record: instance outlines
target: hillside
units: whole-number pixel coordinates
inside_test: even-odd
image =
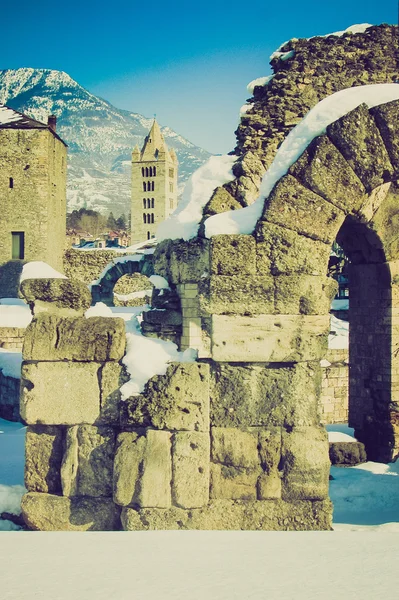
[[[47,122],[47,115],[54,113],[57,117],[57,132],[65,140],[69,147],[68,191],[68,210],[84,207],[116,214],[128,213],[130,209],[130,157],[132,149],[136,144],[141,145],[152,123],[152,119],[116,108],[106,101],[90,93],[64,72],[44,69],[22,68],[15,70],[0,70],[0,102],[24,113],[40,121]],[[168,145],[175,149],[179,162],[179,183],[181,188],[189,176],[210,156],[208,152],[196,146],[168,127],[160,127]]]

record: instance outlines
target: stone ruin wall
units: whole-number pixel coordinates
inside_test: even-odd
[[[29,528],[45,530],[237,529],[329,529],[331,520],[331,507],[328,497],[328,448],[326,433],[317,426],[316,398],[307,406],[310,380],[307,365],[297,365],[278,373],[263,364],[247,365],[234,369],[234,365],[219,365],[208,361],[170,364],[165,376],[156,376],[149,380],[143,394],[121,402],[119,388],[127,378],[121,363],[125,350],[124,322],[119,319],[81,316],[90,300],[70,280],[52,280],[53,303],[43,301],[43,291],[49,288],[45,280],[23,283],[23,293],[35,306],[35,318],[26,330],[22,371],[21,416],[27,424],[25,484],[28,490],[22,501],[23,516]],[[282,420],[292,420],[295,412],[302,415],[303,423],[311,421],[312,427],[303,426],[290,433],[281,426]],[[286,403],[282,407],[273,391],[277,385],[288,392]],[[310,463],[307,448],[310,435],[314,452]],[[246,391],[254,400],[243,405],[241,396]],[[268,399],[260,391],[260,385],[267,385],[271,395]],[[298,406],[298,393],[303,397],[303,407]],[[305,472],[309,475],[305,485],[302,478]]]
[[[399,34],[397,26],[389,25],[372,26],[363,33],[305,39],[292,39],[282,46],[281,53],[293,52],[293,56],[285,60],[278,56],[272,59],[271,64],[274,75],[267,85],[254,87],[253,97],[247,100],[253,106],[242,116],[236,132],[237,143],[234,153],[240,158],[233,169],[236,179],[216,190],[204,213],[209,215],[251,204],[257,197],[262,176],[272,163],[278,148],[289,133],[316,104],[331,94],[349,87],[383,83],[393,83],[399,81]]]

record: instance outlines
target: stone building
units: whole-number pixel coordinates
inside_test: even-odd
[[[5,106],[0,106],[0,195],[1,217],[0,240],[0,297],[16,296],[18,281],[23,262],[37,260],[46,262],[56,269],[61,270],[65,243],[66,216],[66,178],[67,158],[66,145],[56,133],[56,117],[50,116],[46,125]]]
[[[134,244],[155,237],[157,226],[173,212],[177,206],[177,183],[178,163],[176,155],[173,149],[168,149],[158,124],[155,118],[151,129],[145,140],[142,150],[135,146],[132,155],[132,198],[131,221],[131,243]]]

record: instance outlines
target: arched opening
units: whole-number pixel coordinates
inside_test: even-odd
[[[149,176],[152,177],[152,167],[149,167]]]
[[[154,223],[154,213],[151,213],[151,223]]]
[[[148,230],[147,232],[147,238],[148,240],[151,239],[151,234]]]
[[[153,175],[155,178],[156,174],[156,168],[154,165],[153,171]]]
[[[145,210],[146,206],[146,199],[143,199],[143,207]]]
[[[154,208],[154,198],[152,198],[151,201],[151,208]]]
[[[146,220],[146,215],[144,212],[143,217],[143,223],[144,223],[148,222]],[[144,202],[145,204],[145,201]]]
[[[381,239],[371,227],[348,215],[337,235],[337,241],[349,259],[347,272],[349,295],[349,425],[355,429],[355,437],[365,443],[369,460],[386,462],[395,457],[391,455],[395,445],[391,411],[394,397],[392,350],[394,323],[392,307],[392,278],[391,269],[386,257]]]
[[[147,191],[146,188],[146,182],[143,182],[143,191]]]
[[[143,166],[141,170],[142,171],[142,175],[144,178],[145,174],[145,169]]]

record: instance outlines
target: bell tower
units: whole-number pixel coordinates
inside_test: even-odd
[[[131,217],[131,243],[135,244],[155,237],[158,225],[168,217],[177,208],[177,185],[178,163],[176,155],[173,149],[168,149],[158,124],[155,118],[150,131],[146,137],[141,152],[137,144],[132,153],[132,194]]]

